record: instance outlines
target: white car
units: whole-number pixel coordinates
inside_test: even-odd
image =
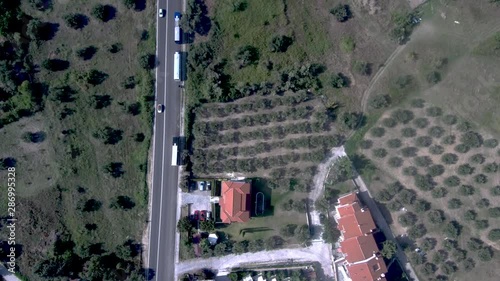
[[[157,107],[157,111],[158,113],[162,113],[164,109],[164,106],[162,104],[158,104]]]
[[[163,9],[159,9],[159,10],[158,14],[160,18],[163,18],[165,15],[165,10]]]

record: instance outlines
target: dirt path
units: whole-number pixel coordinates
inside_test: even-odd
[[[247,253],[239,255],[229,255],[221,257],[215,257],[207,259],[195,259],[182,262],[176,265],[176,279],[182,274],[206,268],[218,269],[218,272],[230,272],[231,268],[244,267],[252,265],[260,265],[264,264],[267,266],[277,264],[303,262],[319,262],[322,266],[324,273],[328,280],[333,280],[333,273],[330,244],[318,243],[314,243],[310,247],[294,249],[284,249],[269,251],[265,251],[254,253]]]
[[[322,193],[324,189],[324,183],[325,181],[331,166],[334,161],[338,158],[346,155],[345,151],[343,146],[341,147],[336,147],[331,150],[331,153],[329,158],[318,165],[317,172],[313,179],[314,184],[309,194],[309,197],[313,202],[310,214],[311,220],[311,225],[321,225],[319,215],[321,214],[316,210],[314,208],[314,203],[319,197]]]

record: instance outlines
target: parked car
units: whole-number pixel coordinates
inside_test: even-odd
[[[159,9],[159,10],[158,14],[160,18],[163,18],[165,15],[165,10],[163,9]]]
[[[205,182],[203,181],[199,181],[198,184],[198,189],[201,191],[205,190]]]
[[[207,220],[213,219],[212,218],[212,212],[210,211],[206,211],[206,216]]]
[[[200,211],[198,210],[197,209],[194,213],[194,220],[199,220],[200,216]]]
[[[200,212],[200,221],[205,221],[207,217],[207,211],[204,211],[204,210]]]
[[[211,190],[211,181],[207,181],[207,190]]]

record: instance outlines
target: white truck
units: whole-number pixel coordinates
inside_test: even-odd
[[[174,40],[176,43],[180,43],[181,41],[181,36],[180,23],[180,19],[181,15],[179,12],[175,12],[174,15],[174,19],[175,23],[174,28]]]
[[[180,56],[180,52],[175,52],[174,55],[174,67],[173,72],[174,80],[176,81],[180,81],[181,79],[181,74]]]

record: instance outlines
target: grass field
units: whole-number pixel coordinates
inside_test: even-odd
[[[484,280],[493,280],[500,273],[492,264],[499,263],[498,238],[490,233],[500,225],[494,210],[500,203],[495,193],[500,181],[496,161],[499,151],[496,140],[500,137],[498,123],[498,84],[493,77],[498,76],[498,56],[490,47],[495,46],[497,33],[500,29],[500,22],[497,16],[500,7],[488,2],[448,1],[429,1],[420,8],[423,20],[413,33],[410,40],[394,58],[385,66],[385,70],[371,89],[366,107],[370,117],[365,128],[359,131],[348,145],[350,154],[366,159],[358,162],[358,167],[368,180],[370,189],[385,206],[385,212],[395,234],[408,234],[409,238],[401,238],[402,244],[409,245],[409,255],[420,278],[425,279],[437,276],[458,280],[465,280],[471,276]],[[376,109],[372,106],[374,97],[388,94],[392,102],[389,108]],[[420,247],[427,253],[424,259],[410,251],[415,247]],[[395,191],[394,182],[400,182],[404,187],[403,191]],[[471,145],[469,136],[479,142]],[[483,241],[483,245],[474,242],[471,238]],[[458,243],[446,241],[445,237]],[[483,161],[477,154],[484,156]]]
[[[17,161],[17,193],[19,205],[17,216],[25,227],[20,227],[17,234],[18,243],[22,245],[23,251],[18,261],[19,271],[30,280],[40,280],[41,276],[48,278],[71,277],[80,273],[83,264],[92,256],[97,259],[97,266],[107,270],[98,260],[120,250],[125,243],[132,253],[127,259],[136,265],[127,270],[135,271],[130,278],[141,273],[140,254],[132,248],[140,245],[147,214],[147,201],[148,193],[146,183],[147,157],[151,135],[151,119],[152,105],[144,100],[154,92],[152,73],[139,67],[139,54],[154,52],[155,38],[154,19],[156,15],[156,7],[150,3],[136,11],[128,9],[119,1],[108,1],[114,10],[112,20],[101,22],[91,15],[91,10],[98,1],[53,1],[52,8],[43,12],[35,10],[24,0],[22,7],[25,12],[44,21],[58,25],[53,39],[30,45],[30,53],[35,64],[40,66],[35,78],[49,89],[42,111],[31,117],[24,118],[1,129],[0,137],[1,157],[14,157]],[[39,271],[42,262],[50,260],[61,260],[53,246],[57,240],[73,246],[62,249],[82,259],[54,275]],[[76,12],[86,15],[88,21],[86,26],[77,30],[68,27],[63,18],[67,14]],[[94,85],[83,82],[80,75],[93,69],[106,73],[103,83]],[[40,65],[47,58],[67,61],[70,67],[61,71],[49,71]],[[114,144],[105,144],[103,140],[96,137],[95,133],[108,126],[115,131]],[[68,85],[75,93],[62,102],[54,93],[53,88]],[[23,133],[45,132],[45,139],[38,144],[23,140]],[[116,178],[105,172],[105,166],[112,162],[121,163],[122,174]],[[93,46],[95,53],[84,59],[79,57],[78,50]],[[135,87],[125,88],[123,82],[134,75]],[[113,44],[118,51],[109,51]]]

